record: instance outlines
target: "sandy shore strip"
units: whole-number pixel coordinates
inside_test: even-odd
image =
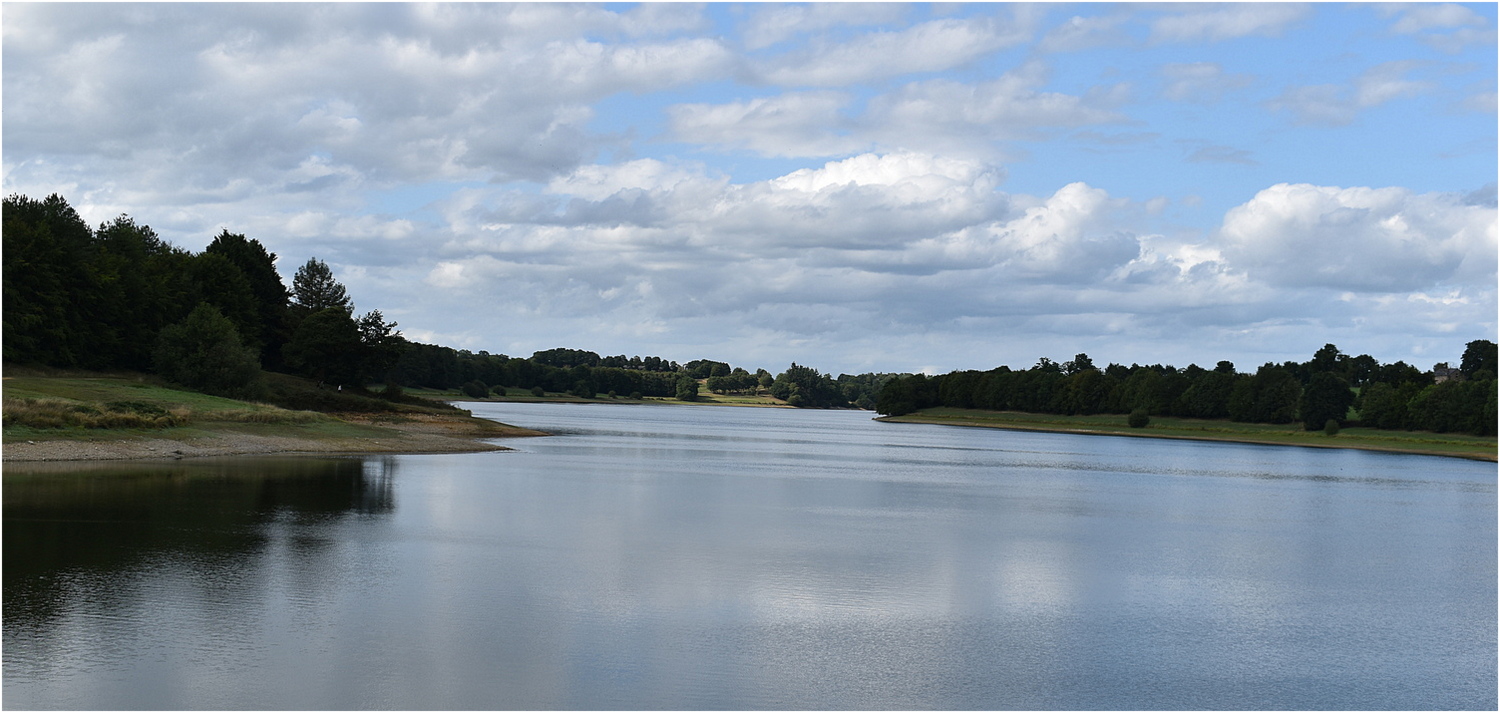
[[[406,417],[399,421],[345,414],[338,417],[346,422],[382,428],[386,433],[369,437],[323,438],[263,435],[229,430],[185,438],[130,437],[92,440],[65,439],[5,442],[0,452],[4,462],[92,461],[189,458],[239,455],[292,454],[389,454],[456,453],[511,450],[487,439],[542,436],[547,433],[484,420],[430,416]]]

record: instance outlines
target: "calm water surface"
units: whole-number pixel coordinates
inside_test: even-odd
[[[1162,709],[1496,709],[1497,701],[1496,465],[1430,457],[872,423],[869,413],[599,405],[486,404],[475,413],[558,435],[508,442],[520,452],[343,459],[240,459],[52,471],[6,467],[4,476],[3,693],[6,708],[569,709]]]

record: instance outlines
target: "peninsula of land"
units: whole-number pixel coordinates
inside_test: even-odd
[[[509,450],[494,439],[549,435],[543,432],[474,417],[466,411],[437,402],[391,403],[376,411],[318,411],[290,409],[176,389],[142,375],[69,373],[60,375],[29,373],[4,378],[4,438],[0,456],[6,462],[85,461],[275,454],[349,454],[446,453]]]

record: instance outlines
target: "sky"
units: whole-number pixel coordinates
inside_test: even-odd
[[[125,213],[177,246],[198,252],[223,228],[257,239],[275,253],[285,282],[312,256],[329,263],[362,312],[379,308],[411,340],[520,357],[555,347],[782,370],[793,361],[831,374],[1017,368],[1087,352],[1096,363],[1235,364],[1243,372],[1269,361],[1306,361],[1322,345],[1426,368],[1459,358],[1467,341],[1497,338],[1497,4],[464,4],[5,4],[0,7],[3,71],[0,159],[5,194],[62,195],[94,226]]]

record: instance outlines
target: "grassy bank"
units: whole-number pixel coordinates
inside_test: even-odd
[[[465,411],[434,405],[382,402],[374,410],[323,413],[218,397],[174,388],[147,375],[41,371],[7,367],[2,386],[5,460],[56,460],[159,457],[279,452],[429,452],[498,449],[475,439],[539,434],[471,416]],[[308,392],[294,397],[299,401],[351,406],[367,405],[368,397],[342,398],[336,393],[323,397],[309,397],[319,389],[315,384],[282,375],[267,375],[275,378],[277,393]]]
[[[1334,436],[1304,431],[1299,424],[1276,425],[1153,416],[1146,428],[1129,428],[1124,415],[1070,416],[946,408],[931,408],[901,417],[881,417],[881,421],[968,426],[1055,432],[1184,439],[1332,448],[1347,448],[1417,454],[1448,456],[1490,461],[1496,461],[1497,441],[1495,437],[1353,428],[1344,429]]]

